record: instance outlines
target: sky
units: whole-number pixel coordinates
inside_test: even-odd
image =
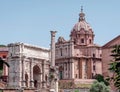
[[[85,13],[85,17],[86,21],[90,24],[93,30],[95,35],[94,42],[99,45],[102,46],[111,40],[119,35],[120,35],[120,0],[0,0],[0,44],[2,44],[6,45],[10,43],[21,42],[48,48],[50,47],[51,36],[50,31],[57,31],[56,36],[56,42],[59,36],[61,36],[68,40],[70,39],[69,36],[72,29],[74,25],[78,22],[79,16],[79,14],[81,10],[81,6],[83,6],[83,12]]]

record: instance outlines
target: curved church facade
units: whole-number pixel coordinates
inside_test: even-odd
[[[97,74],[102,74],[102,64],[101,57],[102,55],[101,46],[96,45],[94,42],[94,30],[93,32],[92,28],[89,23],[86,22],[85,17],[85,13],[83,13],[83,9],[81,9],[81,13],[79,15],[79,19],[78,21],[74,26],[71,31],[70,35],[70,39],[68,41],[63,38],[64,37],[59,37],[56,43],[56,53],[55,51],[56,64],[59,68],[59,77],[61,81],[64,80],[68,80],[81,81],[81,83],[92,83],[93,81],[94,76]]]

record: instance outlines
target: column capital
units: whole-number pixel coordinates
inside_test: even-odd
[[[54,37],[55,37],[55,33],[56,35],[57,31],[49,31],[51,32],[51,36]]]

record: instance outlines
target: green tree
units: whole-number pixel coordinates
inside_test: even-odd
[[[92,85],[90,89],[90,92],[110,92],[110,88],[103,83],[105,82],[101,82],[95,81]]]
[[[115,45],[114,47],[113,45],[113,50],[110,52],[112,53],[111,56],[113,57],[113,61],[112,59],[110,65],[109,63],[110,67],[109,69],[113,74],[113,76],[108,78],[110,79],[109,80],[114,82],[114,86],[118,88],[120,91],[120,45]]]
[[[103,83],[107,86],[109,86],[109,82],[105,79],[104,80],[104,76],[100,74],[97,74],[93,77],[99,82],[105,82]]]
[[[74,92],[79,92],[78,88],[77,90],[76,88]]]

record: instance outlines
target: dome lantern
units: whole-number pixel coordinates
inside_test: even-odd
[[[83,12],[83,6],[81,6],[81,13],[79,15],[79,22],[85,20],[85,14]]]

